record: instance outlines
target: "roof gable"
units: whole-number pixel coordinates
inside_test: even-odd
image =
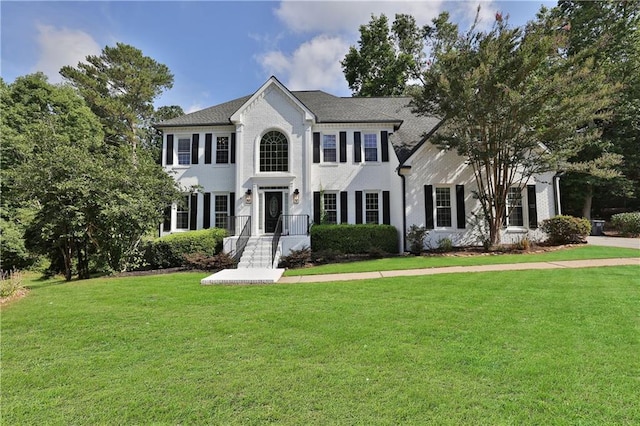
[[[271,76],[255,93],[251,96],[230,116],[229,120],[234,124],[242,121],[242,116],[247,109],[258,99],[264,95],[271,88],[275,87],[283,93],[291,102],[302,110],[304,115],[304,119],[308,121],[314,120],[315,116],[312,111],[308,108],[297,98],[275,77]]]

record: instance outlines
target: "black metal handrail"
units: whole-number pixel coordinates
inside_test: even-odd
[[[287,235],[308,235],[310,228],[310,219],[309,215],[281,215],[282,222],[282,226],[281,230],[282,234]]]
[[[247,216],[247,219],[238,238],[236,245],[236,249],[234,253],[233,258],[236,262],[239,262],[246,247],[248,241],[251,235],[251,218]]]
[[[280,215],[277,222],[273,235],[272,240],[272,260],[271,264],[273,265],[274,264],[276,255],[280,238],[282,233],[283,215]]]
[[[250,215],[242,215],[240,216],[226,216],[226,229],[229,236],[233,236],[241,234],[244,229],[245,229],[247,222],[250,222]]]

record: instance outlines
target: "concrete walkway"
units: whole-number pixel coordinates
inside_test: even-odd
[[[619,237],[597,236],[587,236],[587,242],[592,245],[606,246],[615,247],[627,248],[640,249],[640,238],[625,238]]]
[[[547,269],[583,268],[594,267],[631,265],[640,266],[640,257],[638,258],[620,258],[565,261],[486,265],[472,266],[458,266],[403,270],[372,272],[317,275],[282,277],[277,283],[303,283],[345,281],[407,276],[430,275],[449,273],[478,272],[503,271]]]

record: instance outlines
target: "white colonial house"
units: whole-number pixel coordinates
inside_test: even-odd
[[[436,118],[413,115],[408,97],[342,98],[320,91],[291,91],[272,76],[253,94],[157,124],[164,137],[162,165],[185,190],[185,206],[173,205],[161,227],[161,234],[214,227],[228,228],[231,236],[225,240],[225,250],[242,256],[241,266],[271,266],[278,255],[309,244],[309,227],[318,222],[391,224],[399,231],[400,251],[405,249],[404,235],[411,224],[430,228],[428,243],[434,244],[443,237],[449,237],[455,245],[478,244],[471,222],[471,213],[479,211],[479,203],[473,196],[475,185],[472,171],[455,152],[441,150],[425,138],[439,123]],[[557,182],[552,172],[537,176],[524,187],[513,187],[509,195],[509,214],[503,233],[503,241],[515,241],[530,233],[537,233],[537,223],[559,213]]]

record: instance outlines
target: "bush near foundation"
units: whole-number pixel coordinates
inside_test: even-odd
[[[589,220],[585,218],[579,218],[571,216],[560,215],[543,221],[541,228],[548,236],[549,243],[557,245],[576,243],[582,243],[586,242],[586,237],[591,233],[591,224]]]
[[[629,213],[624,213],[616,214],[611,217],[611,222],[614,228],[620,232],[624,236],[632,237],[636,237],[640,235],[640,212],[633,212]]]
[[[198,253],[207,256],[212,256],[222,250],[223,238],[227,237],[227,231],[223,229],[212,228],[202,230],[182,232],[173,234],[156,239],[148,243],[145,249],[145,263],[152,269],[160,269],[165,268],[178,267],[186,265],[185,256]]]
[[[356,225],[344,224],[338,225],[316,225],[311,228],[311,248],[313,252],[336,251],[343,254],[368,254],[374,252],[397,253],[399,244],[398,235],[396,228],[390,225],[376,225],[360,224]]]

